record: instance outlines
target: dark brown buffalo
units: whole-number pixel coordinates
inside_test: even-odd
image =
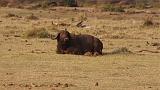
[[[72,54],[83,55],[87,53],[93,54],[96,55],[102,55],[103,44],[102,43],[99,39],[93,36],[89,35],[78,35],[70,34],[67,30],[63,30],[59,32],[56,37],[57,41],[57,53],[60,54]]]

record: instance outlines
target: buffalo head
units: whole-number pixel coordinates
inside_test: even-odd
[[[56,38],[58,42],[62,44],[64,44],[68,43],[71,38],[70,34],[67,30],[63,30],[59,32],[55,38],[55,40]]]

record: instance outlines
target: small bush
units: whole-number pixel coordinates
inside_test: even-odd
[[[5,16],[8,17],[15,17],[16,15],[12,13],[9,13]]]
[[[77,7],[78,5],[76,1],[77,0],[66,0],[65,2],[67,6],[72,7]]]
[[[40,4],[41,9],[42,8],[46,8],[49,7],[46,0],[45,2],[44,0],[44,2]]]
[[[22,17],[12,13],[8,13],[8,14],[4,16],[7,18],[14,17],[21,18],[22,18]]]
[[[26,37],[31,38],[50,38],[50,35],[48,31],[44,28],[36,28],[38,29],[34,29],[30,31],[29,30],[26,34]]]
[[[26,17],[27,19],[34,20],[38,20],[39,18],[33,14],[31,14],[31,15]]]
[[[158,3],[160,3],[155,1],[156,0],[135,0],[135,3],[132,5],[136,8],[141,9],[145,9],[152,8],[154,4]],[[156,2],[157,3],[155,3],[155,2]]]
[[[128,48],[124,47],[120,48],[119,48],[111,52],[111,54],[132,54],[133,52],[132,53],[129,49],[128,51]]]
[[[106,4],[103,8],[104,11],[117,12],[125,12],[124,8],[120,6],[116,6],[111,4]]]
[[[143,26],[150,26],[154,25],[154,24],[151,18],[148,18],[144,21]]]

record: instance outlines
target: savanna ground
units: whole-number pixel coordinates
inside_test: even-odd
[[[69,8],[57,7],[59,8],[31,10],[27,9],[4,8],[0,8],[0,90],[29,90],[27,89],[36,90],[160,90],[160,9],[140,10],[138,11],[134,10],[130,10],[130,12],[120,13],[106,12],[102,12],[96,9],[86,8],[79,8],[75,10],[74,8]],[[104,55],[95,57],[93,56],[65,55],[56,54],[56,41],[49,38],[40,38],[36,36],[35,32],[46,30],[42,33],[46,33],[42,36],[47,37],[48,33],[55,35],[59,30],[64,28],[67,28],[71,32],[77,34],[90,34],[95,36],[101,39],[104,45],[104,50],[103,48]],[[145,25],[144,23],[149,16],[153,23]],[[78,27],[76,26],[81,20],[85,21]]]

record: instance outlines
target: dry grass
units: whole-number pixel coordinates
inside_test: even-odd
[[[38,20],[39,18],[33,14],[32,14],[28,16],[27,15],[26,19],[33,20]]]
[[[159,14],[140,13],[136,13],[132,14],[122,13],[110,14],[110,12],[103,12],[97,11],[93,9],[87,8],[78,8],[75,11],[74,8],[56,7],[55,10],[32,10],[22,9],[4,8],[0,8],[0,67],[0,90],[29,90],[27,89],[37,90],[103,90],[156,90],[160,89],[160,79],[159,75],[160,71],[160,63],[159,59],[160,57],[159,53],[151,53],[154,52],[160,52],[158,45],[151,45],[154,43],[160,42],[160,29],[159,25],[150,27],[142,27],[144,23],[144,18],[147,18],[149,16],[153,16],[152,20],[159,23],[160,18]],[[101,39],[104,45],[103,54],[105,55],[96,57],[76,55],[66,55],[56,54],[56,40],[52,40],[47,37],[51,34],[54,36],[58,31],[65,28],[66,28],[71,32],[77,34],[90,34],[95,36]],[[14,13],[19,16],[22,16],[22,18],[15,17],[9,18],[3,17],[9,13]],[[80,22],[83,18],[82,17],[86,18],[83,24],[86,27],[77,27],[76,24]],[[36,20],[24,18],[31,15],[32,12],[34,16],[40,18]],[[30,38],[18,37],[14,35],[33,37],[37,38]],[[155,13],[160,13],[157,9]],[[38,38],[43,37],[45,38]]]
[[[21,18],[22,18],[22,17],[12,13],[8,13],[8,14],[4,16],[7,18],[14,17]]]
[[[125,47],[120,48],[116,49],[110,53],[108,54],[133,54],[133,52],[132,52]]]
[[[154,24],[153,20],[151,18],[147,18],[144,22],[143,26],[153,26]]]
[[[28,31],[27,31],[25,36],[28,38],[49,38],[51,36],[48,31],[44,28],[35,28],[35,29]]]

